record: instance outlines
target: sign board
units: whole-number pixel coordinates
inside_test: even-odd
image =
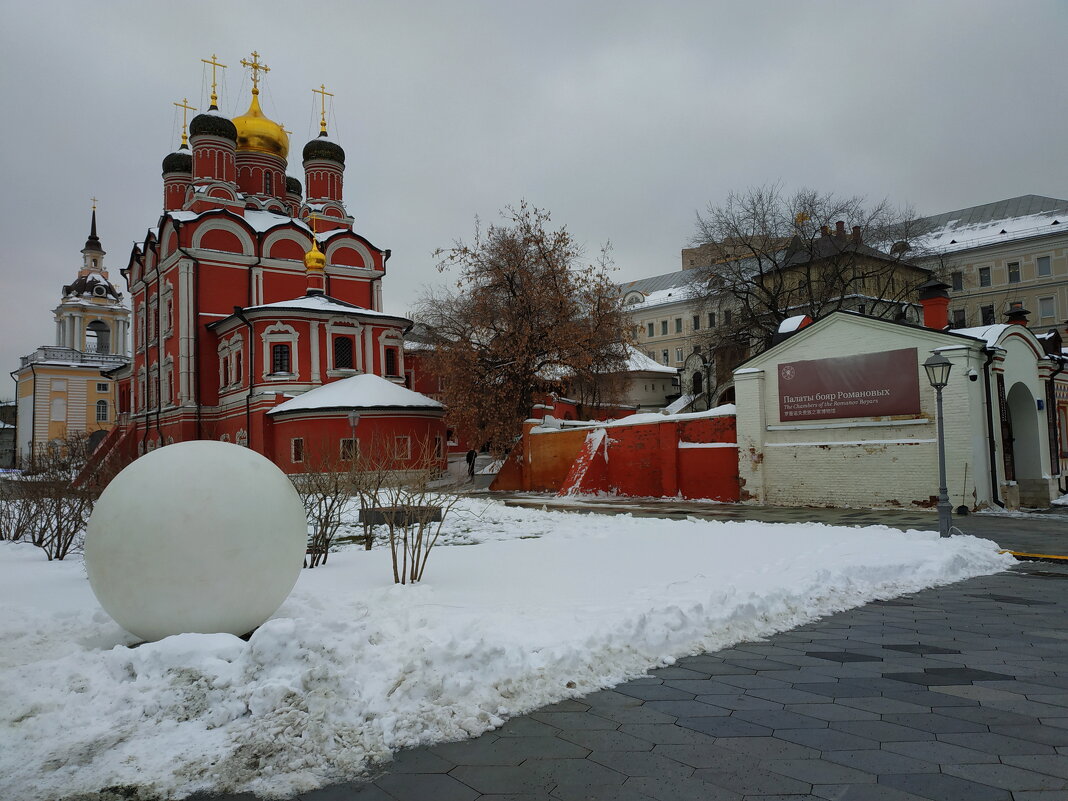
[[[778,368],[780,422],[842,418],[918,414],[920,410],[918,360],[916,348],[841,357],[781,363]]]

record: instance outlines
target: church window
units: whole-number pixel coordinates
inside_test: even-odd
[[[99,320],[95,320],[86,325],[85,342],[85,352],[105,354],[110,353],[110,330],[106,323]]]
[[[221,387],[227,387],[230,383],[230,367],[229,360],[224,356],[221,360],[221,381],[220,383]]]
[[[234,354],[234,372],[233,379],[235,384],[239,384],[243,382],[242,353],[239,351]]]
[[[165,310],[164,327],[167,332],[172,330],[173,305],[172,301],[169,299],[165,301]]]
[[[273,194],[273,175],[270,171],[266,171],[264,175],[264,188],[265,194],[269,195]]]
[[[337,336],[333,338],[334,369],[353,369],[353,341],[350,337],[344,336]]]
[[[435,437],[435,458],[439,459],[443,458],[444,448],[444,443],[442,438],[440,435]]]
[[[398,460],[407,460],[411,458],[411,439],[407,436],[395,436],[394,458]]]
[[[289,373],[291,364],[290,355],[290,348],[288,344],[274,344],[271,349],[272,361],[272,373]]]
[[[108,406],[107,401],[101,400],[96,403],[96,422],[107,422],[108,418]]]
[[[346,461],[350,461],[358,458],[359,454],[359,446],[357,438],[344,438],[340,440],[340,458]]]
[[[299,437],[291,439],[291,462],[296,463],[303,463],[304,459],[304,439]]]
[[[385,374],[388,376],[397,376],[397,353],[395,348],[385,348]]]
[[[167,405],[172,405],[174,402],[174,381],[173,372],[169,371],[167,373],[165,385],[166,393],[165,401]]]

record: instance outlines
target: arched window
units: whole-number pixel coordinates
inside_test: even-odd
[[[104,400],[99,400],[96,404],[96,422],[108,422],[108,403]]]
[[[106,354],[110,353],[110,328],[103,321],[95,320],[87,325],[85,336],[85,353],[93,353]]]
[[[290,346],[287,344],[274,344],[271,349],[272,361],[272,373],[289,373],[291,364],[290,355]]]
[[[395,348],[385,348],[385,374],[388,376],[397,376],[397,353]]]
[[[273,194],[273,174],[269,171],[265,171],[264,178],[265,194],[269,195]]]
[[[702,374],[698,371],[693,374],[692,383],[692,394],[695,396],[702,394]]]
[[[336,336],[333,340],[334,369],[353,369],[353,342],[351,338],[344,336]]]

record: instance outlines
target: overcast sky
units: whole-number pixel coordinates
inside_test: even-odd
[[[270,68],[262,98],[265,113],[292,131],[289,173],[303,179],[299,150],[317,131],[317,85],[332,91],[331,133],[346,149],[345,197],[359,233],[393,253],[383,291],[387,310],[406,313],[424,285],[447,280],[434,269],[433,250],[472,233],[475,214],[492,221],[500,208],[523,199],[550,210],[594,255],[609,240],[621,281],[677,270],[698,209],[721,202],[728,191],[771,182],[895,201],[927,215],[1029,193],[1068,197],[1068,162],[1062,154],[1068,103],[1063,52],[1068,6],[1065,2],[641,2],[326,2],[0,2],[0,89],[3,101],[0,248],[0,398],[14,395],[8,374],[22,356],[54,340],[52,310],[79,267],[93,195],[98,198],[99,231],[113,281],[135,243],[158,221],[162,203],[161,160],[180,140],[175,100],[206,108],[209,76],[200,60],[214,53],[229,67],[219,94],[222,111],[236,117],[248,108],[250,81],[238,62],[255,49]]]

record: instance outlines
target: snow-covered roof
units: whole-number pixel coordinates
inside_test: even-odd
[[[953,334],[966,336],[985,341],[988,347],[995,345],[1004,332],[1015,324],[1008,324],[1002,323],[984,326],[958,329],[952,329]]]
[[[806,319],[811,319],[806,315],[803,314],[790,317],[782,321],[778,328],[778,333],[791,333],[800,329]]]
[[[280,310],[324,312],[332,314],[349,314],[353,315],[382,317],[405,321],[407,318],[379,311],[369,309],[324,295],[306,295],[292,299],[248,307],[243,311]]]
[[[931,231],[915,243],[922,249],[943,253],[956,251],[1066,230],[1060,227],[1068,225],[1068,200],[1031,195],[1018,197],[932,216],[919,221]]]
[[[628,358],[626,370],[629,372],[655,372],[676,375],[678,371],[677,369],[660,363],[656,361],[632,346],[627,345],[627,354]]]
[[[310,390],[280,404],[269,411],[269,415],[312,410],[409,409],[444,409],[438,401],[372,374],[360,374],[332,382]]]

